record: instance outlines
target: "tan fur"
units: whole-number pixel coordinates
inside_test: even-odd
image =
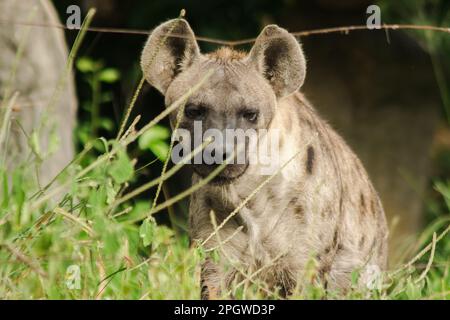
[[[233,126],[246,129],[253,126],[242,121],[236,114],[242,106],[256,106],[260,113],[256,128],[268,130],[268,136],[280,131],[279,143],[280,170],[220,231],[205,244],[206,248],[220,247],[222,258],[219,263],[208,260],[202,266],[203,297],[219,296],[235,282],[243,279],[242,272],[249,273],[259,270],[258,278],[265,281],[271,289],[278,288],[287,296],[297,287],[310,283],[311,279],[305,278],[305,269],[312,259],[317,265],[317,275],[314,281],[320,282],[329,290],[347,290],[351,283],[351,272],[361,270],[360,285],[364,287],[369,279],[368,271],[371,267],[386,268],[387,242],[387,228],[382,205],[359,159],[336,132],[323,120],[298,90],[303,83],[306,71],[305,59],[299,43],[285,30],[273,25],[265,28],[248,55],[224,47],[211,55],[203,55],[194,47],[195,37],[185,20],[167,22],[155,30],[144,49],[142,65],[146,78],[163,93],[168,105],[179,98],[209,70],[215,70],[206,84],[189,98],[188,104],[209,106],[209,116],[202,121],[207,128],[222,128]],[[226,176],[233,177],[230,183],[207,185],[192,195],[190,205],[190,235],[193,240],[204,241],[214,230],[209,214],[213,211],[219,224],[268,178],[260,174],[261,164],[251,164],[246,167],[227,168]],[[170,42],[157,57],[156,67],[150,66],[146,58],[154,54],[156,42],[171,23],[181,23],[186,36],[181,70],[176,71],[174,52]],[[192,123],[183,117],[180,128],[192,129]],[[197,172],[193,177],[193,185],[202,178]],[[281,170],[281,166],[297,154],[294,160]]]
[[[209,58],[221,61],[225,63],[229,63],[233,61],[234,60],[241,60],[247,56],[247,53],[242,51],[233,50],[232,48],[226,47],[220,47],[219,49],[211,53],[207,54]]]

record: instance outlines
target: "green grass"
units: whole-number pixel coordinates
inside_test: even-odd
[[[139,176],[134,160],[129,157],[128,148],[137,141],[145,148],[152,150],[162,161],[167,161],[167,147],[155,147],[155,140],[160,145],[166,134],[158,125],[159,121],[181,105],[190,94],[199,88],[200,83],[193,86],[192,90],[140,130],[134,128],[136,120],[127,128],[124,120],[117,138],[109,140],[82,135],[79,140],[86,148],[46,187],[39,186],[36,179],[34,158],[9,171],[0,163],[0,299],[199,299],[200,265],[206,258],[219,259],[217,251],[207,252],[202,247],[190,247],[187,235],[157,224],[153,218],[154,213],[167,207],[180,197],[167,200],[155,207],[151,205],[152,201],[137,201],[136,196],[147,190],[155,191],[172,171],[134,191],[129,187]],[[426,229],[415,245],[416,254],[428,246],[417,258],[385,273],[383,285],[374,291],[357,289],[358,272],[353,273],[354,288],[344,295],[325,291],[321,286],[312,284],[295,292],[292,298],[305,299],[338,298],[363,299],[450,299],[450,239],[444,232],[448,231],[450,203],[450,182],[440,182],[436,186],[447,204],[446,212]],[[279,298],[277,292],[271,292],[264,283],[259,282],[244,270],[247,280],[233,285],[231,292],[235,298]],[[102,78],[102,67],[92,69],[93,61],[82,60],[78,65],[92,81],[93,97],[90,109],[94,117],[98,117],[98,83]],[[4,151],[10,112],[2,112],[0,120],[0,147]],[[317,272],[313,259],[303,276],[312,282]],[[101,121],[81,125],[98,130]],[[15,97],[5,97],[5,111]],[[125,118],[127,120],[136,98],[132,100]],[[30,149],[37,148],[35,141],[30,144]],[[74,55],[70,55],[69,66],[73,63]],[[89,132],[83,126],[78,132]],[[98,155],[93,156],[93,147]]]

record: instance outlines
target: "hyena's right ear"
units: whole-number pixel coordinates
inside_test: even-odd
[[[189,66],[200,55],[200,51],[193,32],[186,20],[182,19],[173,19],[158,26],[151,34],[143,50],[141,58],[141,67],[146,80],[164,95],[170,84],[178,73]]]

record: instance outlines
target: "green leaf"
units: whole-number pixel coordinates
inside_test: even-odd
[[[156,141],[150,145],[150,149],[161,161],[165,161],[167,158],[169,150],[170,149],[168,144],[166,142],[162,141]]]
[[[127,219],[133,220],[131,219],[138,219],[146,215],[144,214],[150,210],[150,206],[151,200],[145,200],[147,201],[139,200],[134,204],[132,210],[126,215],[125,215],[118,217],[119,221],[122,219],[128,220]]]
[[[97,139],[93,140],[91,142],[96,150],[102,153],[106,152],[105,145],[101,140]],[[90,136],[88,141],[92,138]]]
[[[105,186],[106,188],[106,200],[107,204],[112,204],[115,199],[117,195],[117,191],[114,187],[112,182],[111,179],[107,179],[107,182]]]
[[[122,150],[117,153],[117,159],[112,163],[108,169],[109,175],[113,178],[116,183],[121,184],[126,182],[132,179],[134,172],[134,167],[131,161],[125,151]]]
[[[120,78],[120,73],[117,69],[111,68],[107,68],[100,72],[99,76],[99,80],[106,83],[112,83],[117,82]]]
[[[157,141],[165,140],[169,138],[170,136],[170,130],[167,128],[163,126],[157,125],[155,125],[145,132],[139,139],[139,146],[141,150],[145,150],[150,148],[151,145]]]
[[[421,287],[420,285],[415,283],[410,279],[408,279],[406,287],[406,294],[408,298],[408,299],[415,300],[419,299],[421,296]]]
[[[77,64],[76,65],[78,70],[79,70],[84,73],[93,72],[95,69],[95,64],[93,60],[87,57],[82,57],[77,60]]]
[[[150,218],[146,219],[145,219],[140,227],[139,232],[139,234],[143,241],[143,245],[146,247],[150,245],[152,242],[155,233],[156,225],[154,219]]]
[[[161,161],[165,161],[167,158],[169,150],[169,145],[166,141],[170,136],[170,130],[163,126],[156,125],[144,133],[139,139],[139,146],[141,150],[145,150],[150,149]]]

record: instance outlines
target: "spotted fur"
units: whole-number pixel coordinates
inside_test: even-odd
[[[292,294],[294,289],[310,283],[304,276],[309,261],[315,258],[318,266],[318,277],[328,290],[346,290],[351,284],[351,272],[375,265],[381,269],[386,268],[387,240],[387,229],[382,205],[359,159],[336,132],[326,123],[298,90],[302,86],[306,71],[306,64],[299,42],[285,30],[273,25],[265,27],[249,54],[223,48],[211,54],[201,55],[193,33],[185,20],[172,20],[156,28],[150,37],[142,55],[142,67],[147,80],[163,94],[168,105],[177,100],[210,69],[214,72],[202,88],[191,96],[188,103],[208,105],[211,116],[203,121],[207,128],[221,128],[225,126],[250,126],[236,118],[237,110],[244,105],[258,108],[260,116],[255,127],[269,129],[269,136],[276,130],[280,131],[279,173],[275,175],[214,236],[210,237],[214,230],[210,217],[212,210],[219,224],[269,177],[260,174],[260,165],[254,164],[228,171],[228,183],[211,183],[192,194],[190,202],[190,235],[192,239],[206,241],[206,248],[220,248],[222,259],[218,262],[208,261],[202,268],[202,297],[211,298],[211,291],[218,295],[242,278],[242,272],[253,272],[259,269],[258,278],[267,282],[269,286],[285,295]],[[175,23],[177,33],[184,34],[182,46],[177,42],[169,41],[156,51],[162,37],[171,31]],[[192,184],[198,183],[202,177],[196,170]],[[184,119],[179,127],[190,129],[190,123]],[[359,281],[365,286],[364,272]],[[155,64],[150,63],[150,57],[155,57]],[[228,241],[220,245],[219,239]],[[282,168],[292,157],[292,161]]]

